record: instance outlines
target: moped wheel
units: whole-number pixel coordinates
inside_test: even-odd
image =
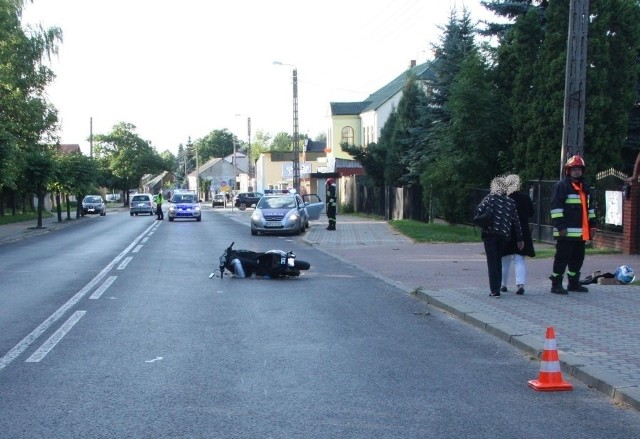
[[[307,261],[297,260],[297,258],[294,262],[294,268],[301,270],[306,270],[310,269],[310,263],[306,262]]]

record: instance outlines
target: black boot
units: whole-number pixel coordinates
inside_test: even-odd
[[[586,292],[590,291],[579,282],[580,274],[579,272],[572,276],[568,275],[568,286],[567,290],[569,291],[578,292]]]
[[[553,275],[548,278],[552,281],[552,284],[550,292],[554,294],[560,294],[564,295],[568,294],[568,291],[562,287],[563,276],[555,276]]]

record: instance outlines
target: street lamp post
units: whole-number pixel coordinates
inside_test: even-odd
[[[247,171],[249,178],[250,181],[252,181],[253,175],[253,171],[251,151],[251,119],[252,118],[247,115],[243,114],[236,114],[236,116],[243,116],[247,117],[247,122],[248,144],[247,149],[248,163],[248,167]]]
[[[297,67],[290,64],[285,64],[274,60],[274,64],[279,65],[285,65],[293,67],[293,77],[292,75],[293,83],[293,159],[292,157],[293,186],[297,193],[300,193],[300,173],[299,150],[299,134],[298,111],[298,86]]]
[[[233,136],[233,154],[232,158],[233,174],[233,185],[230,196],[231,204],[231,211],[233,212],[235,203],[234,199],[236,184],[237,177],[236,160],[236,145],[235,136]]]

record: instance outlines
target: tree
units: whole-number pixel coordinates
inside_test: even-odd
[[[257,131],[252,139],[251,158],[254,164],[261,154],[270,151],[270,146],[272,142],[272,137],[269,133],[262,130],[257,130]]]
[[[525,15],[533,10],[542,17],[549,4],[549,0],[492,0],[479,2],[486,8],[498,16],[507,18],[512,21],[506,23],[486,22],[486,28],[480,31],[481,35],[493,36],[497,36],[501,38],[506,35],[513,25],[513,20]]]
[[[53,73],[45,64],[52,54],[57,53],[58,43],[62,41],[62,31],[55,27],[46,29],[39,27],[23,30],[21,23],[22,10],[24,2],[19,0],[0,0],[0,190],[7,186],[14,191],[19,190],[42,189],[49,178],[48,174],[51,169],[50,151],[46,145],[54,138],[57,121],[57,111],[48,102],[44,94],[45,87],[54,77]],[[29,177],[39,178],[38,182],[31,181]]]
[[[587,94],[585,116],[585,134],[584,153],[592,173],[621,165],[621,156],[628,130],[628,116],[635,102],[635,94],[638,81],[637,70],[637,58],[640,41],[638,23],[639,5],[633,0],[595,0],[590,3],[590,16],[588,46]],[[526,173],[529,178],[558,178],[561,165],[559,161],[562,138],[564,89],[569,5],[565,2],[551,2],[546,11],[546,25],[544,39],[534,70],[533,98],[528,115],[526,150]]]
[[[102,177],[99,162],[95,159],[86,156],[78,152],[66,153],[58,151],[55,157],[56,164],[54,177],[53,177],[48,189],[56,193],[58,221],[62,221],[61,202],[61,196],[64,195],[67,208],[67,219],[70,219],[71,212],[70,211],[69,194],[74,194],[78,202],[82,200],[86,194],[93,192],[97,189],[98,182]],[[81,215],[81,206],[79,202],[76,207],[76,218]]]
[[[270,146],[270,151],[292,151],[292,137],[288,133],[284,132],[279,132],[274,138]]]
[[[426,95],[418,83],[414,74],[409,74],[396,110],[396,117],[393,123],[394,125],[388,140],[383,141],[381,136],[381,144],[387,147],[385,170],[385,184],[401,186],[418,182],[419,176],[417,172],[413,172],[412,161],[415,154],[410,154],[410,150],[419,150],[422,144],[418,128],[420,120],[420,109],[426,105]]]
[[[544,36],[542,24],[542,18],[538,10],[531,8],[526,14],[519,17],[514,25],[507,33],[503,39],[497,51],[496,83],[500,96],[508,104],[508,113],[511,121],[512,131],[509,142],[513,146],[504,150],[504,160],[509,170],[520,172],[527,169],[527,141],[530,132],[531,106],[535,96],[534,82],[535,78],[535,70],[531,68],[537,61]]]
[[[139,187],[141,179],[145,174],[158,174],[167,169],[167,164],[151,146],[149,142],[140,138],[135,132],[136,127],[129,123],[121,122],[113,126],[111,133],[94,135],[96,156],[107,160],[109,170],[116,178],[117,188],[124,190],[128,194],[129,189]]]
[[[226,129],[221,130],[214,130],[202,138],[198,139],[194,142],[198,149],[198,156],[200,164],[204,163],[212,158],[222,158],[232,154],[234,149],[234,142],[238,143],[235,135]]]

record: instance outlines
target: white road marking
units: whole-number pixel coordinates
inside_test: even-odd
[[[128,264],[133,258],[134,257],[127,257],[117,268],[118,270],[122,270],[125,269]]]
[[[151,363],[162,360],[164,358],[162,357],[156,357],[155,359],[149,360],[145,360],[146,363]]]
[[[25,361],[28,362],[38,362],[42,360],[60,341],[86,313],[86,311],[76,311],[48,340]]]
[[[146,243],[149,238],[148,237],[144,237],[141,242],[142,242],[142,244]]]
[[[143,245],[138,245],[132,252],[132,253],[136,253],[140,251],[141,248],[142,250]]]
[[[110,270],[138,243],[141,238],[152,226],[150,226],[141,234],[124,250],[117,256],[97,275],[84,287],[42,323],[16,345],[3,356],[0,359],[0,371],[7,366],[20,355],[52,325],[81,300],[87,293],[93,289]]]
[[[107,289],[117,278],[117,276],[111,276],[88,298],[91,299],[99,299],[101,296]]]

